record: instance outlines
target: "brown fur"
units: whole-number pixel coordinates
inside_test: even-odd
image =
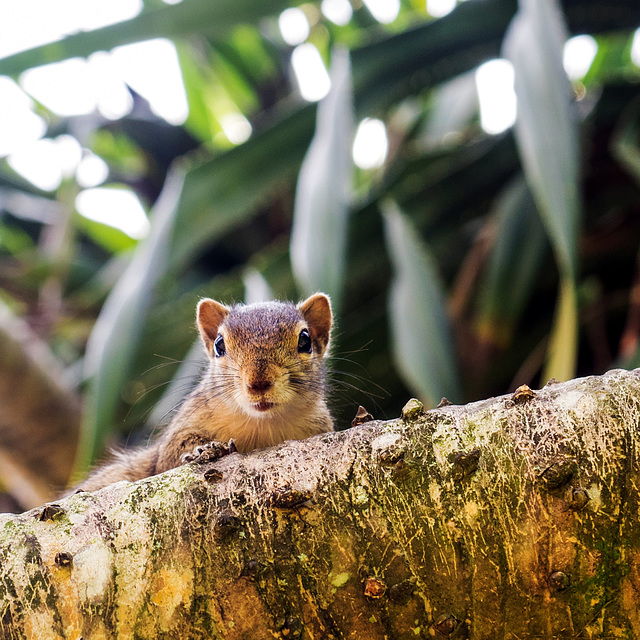
[[[157,441],[146,448],[116,454],[115,459],[95,471],[78,488],[93,491],[120,480],[135,481],[181,465],[183,454],[192,452],[198,445],[233,439],[240,452],[271,446],[288,439],[300,439],[333,430],[333,421],[326,404],[324,360],[329,342],[332,319],[329,298],[323,294],[316,294],[298,305],[280,302],[261,303],[247,306],[239,305],[230,308],[208,299],[201,300],[198,306],[197,324],[209,361],[208,370],[196,388],[186,399],[174,418]],[[298,353],[298,341],[303,328],[310,332],[312,353]],[[214,345],[218,336],[222,336],[227,352],[216,358]]]

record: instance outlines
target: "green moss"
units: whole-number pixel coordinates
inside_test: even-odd
[[[344,572],[337,575],[330,580],[330,583],[335,587],[339,588],[345,585],[347,581],[351,578],[351,574],[347,572]]]

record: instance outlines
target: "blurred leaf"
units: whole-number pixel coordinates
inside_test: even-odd
[[[172,413],[181,402],[187,392],[195,387],[201,378],[203,370],[207,365],[207,358],[201,340],[197,338],[182,361],[176,361],[177,371],[160,399],[153,408],[148,421],[154,428],[167,422],[171,419]]]
[[[296,192],[293,223],[291,234],[291,257],[294,274],[304,295],[308,295],[316,291],[323,291],[332,297],[335,307],[339,308],[342,295],[345,259],[347,218],[351,196],[353,165],[352,157],[353,115],[350,67],[348,53],[344,51],[335,51],[333,57],[330,92],[318,105],[316,132],[301,167]]]
[[[542,264],[549,247],[548,239],[532,198],[528,185],[522,176],[518,176],[501,194],[492,213],[495,226],[495,241],[486,275],[481,288],[478,318],[478,333],[484,341],[504,347],[508,344],[516,324],[537,282]]]
[[[245,24],[241,24],[236,27],[226,40],[213,42],[213,47],[218,54],[223,57],[229,65],[233,67],[239,76],[244,79],[247,86],[254,87],[278,75],[279,71],[280,54],[269,40],[263,37],[262,31]]]
[[[391,286],[389,309],[394,355],[397,367],[408,384],[428,405],[435,406],[442,396],[454,401],[461,397],[460,382],[445,307],[441,283],[429,252],[409,222],[393,203],[387,202],[384,208],[385,234],[388,253],[393,265],[395,274]]]
[[[19,228],[14,226],[2,223],[0,226],[0,250],[5,251],[17,257],[24,256],[25,252],[34,250],[35,246],[33,241],[29,235]]]
[[[190,53],[186,47],[181,45],[177,48],[185,91],[189,108],[189,115],[183,126],[193,135],[205,143],[211,142],[219,129],[212,116],[208,98],[209,86],[203,70]]]
[[[635,100],[625,111],[613,137],[611,145],[613,154],[636,182],[640,185],[640,100]]]
[[[640,75],[640,71],[634,64],[631,57],[631,50],[633,38],[633,33],[615,33],[601,35],[596,38],[598,48],[591,66],[582,81],[585,85],[601,85],[619,78],[636,76]]]
[[[437,89],[428,122],[420,138],[430,147],[453,142],[457,142],[469,121],[478,113],[479,104],[474,72],[467,72],[450,80]]]
[[[515,67],[515,87],[518,98],[518,114],[515,131],[524,170],[553,247],[562,281],[561,294],[555,321],[562,324],[553,328],[545,377],[566,380],[574,376],[577,356],[577,307],[571,305],[576,303],[575,286],[577,267],[577,244],[580,224],[578,127],[570,98],[570,85],[563,68],[563,47],[566,37],[562,16],[554,0],[521,0],[521,7],[505,36],[504,51]],[[574,327],[568,330],[573,321]]]
[[[143,174],[146,168],[146,163],[140,148],[135,145],[129,137],[119,130],[112,131],[103,127],[93,132],[91,136],[91,149],[108,164],[110,168],[127,175],[128,180],[132,180]]]
[[[74,222],[76,226],[84,231],[94,242],[108,251],[115,254],[132,249],[136,246],[137,241],[129,236],[121,230],[114,227],[91,220],[80,215],[74,216]]]
[[[245,304],[250,304],[272,300],[274,296],[267,281],[259,271],[252,267],[248,267],[243,274],[243,280],[245,291],[244,300]]]
[[[265,202],[278,187],[291,181],[299,167],[306,147],[310,140],[314,119],[313,105],[307,105],[251,136],[247,142],[200,164],[195,164],[186,171],[183,188],[178,205],[180,224],[175,227],[170,258],[172,270],[176,270],[193,260],[197,252],[223,234],[235,228],[255,215],[257,207]]]
[[[176,221],[179,199],[183,183],[182,176],[175,172],[167,181],[163,193],[154,207],[154,223],[149,237],[141,243],[126,271],[118,281],[102,308],[89,340],[84,361],[85,375],[92,380],[86,396],[86,407],[75,464],[75,473],[83,473],[101,449],[108,434],[112,431],[114,418],[122,389],[130,371],[131,363],[135,356],[156,285],[167,269],[171,236]]]
[[[558,374],[563,376],[566,380],[575,375],[578,337],[578,321],[576,291],[575,283],[561,276],[559,300],[557,305],[549,342],[546,367],[542,374],[541,380],[543,384],[553,377],[558,379]]]
[[[117,46],[157,38],[172,38],[189,36],[197,34],[206,34],[211,38],[224,39],[238,23],[256,23],[265,16],[275,14],[291,5],[287,0],[215,0],[189,0],[178,4],[150,8],[133,19],[91,31],[75,33],[59,41],[47,44],[0,59],[0,74],[9,75],[17,74],[29,68],[75,57],[85,57],[96,51],[108,51]]]
[[[353,77],[358,111],[365,114],[384,107],[419,89],[436,85],[459,74],[472,69],[479,64],[498,55],[504,33],[516,8],[516,0],[478,0],[459,4],[452,12],[440,19],[431,21],[352,51]]]

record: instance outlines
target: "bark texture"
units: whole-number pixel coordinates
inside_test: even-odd
[[[640,372],[613,371],[601,377],[585,378],[463,406],[447,406],[423,414],[418,406],[405,408],[402,419],[371,423],[254,453],[195,463],[137,483],[119,483],[94,494],[79,494],[18,516],[0,516],[0,637],[8,639],[217,638],[227,639],[330,638],[408,639],[418,637],[486,639],[575,638],[640,638],[640,537],[639,508]]]

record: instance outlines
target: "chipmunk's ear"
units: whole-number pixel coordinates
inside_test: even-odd
[[[325,351],[329,342],[332,319],[332,312],[329,298],[326,294],[320,293],[316,293],[298,305],[298,309],[302,314],[308,325],[313,344],[316,350],[322,355]]]
[[[198,303],[197,312],[197,324],[199,331],[207,352],[212,353],[214,343],[217,337],[220,325],[224,319],[229,313],[229,309],[225,306],[211,299],[205,298]]]

